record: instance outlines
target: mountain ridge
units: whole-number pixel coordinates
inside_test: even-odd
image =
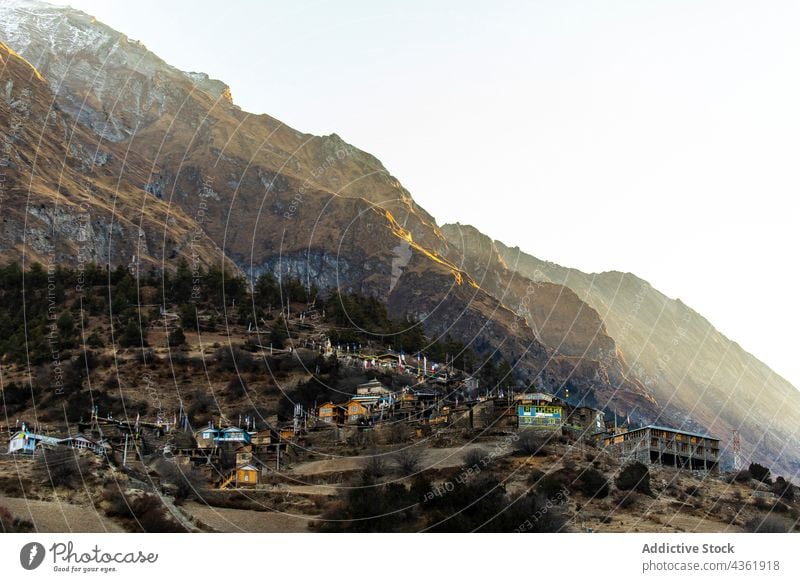
[[[513,365],[518,382],[558,392],[571,389],[573,398],[582,398],[639,422],[687,423],[693,427],[716,419],[706,413],[698,415],[686,390],[673,405],[680,384],[674,363],[662,370],[657,363],[677,348],[650,345],[645,366],[629,347],[642,340],[646,323],[635,321],[640,311],[626,274],[596,277],[605,287],[596,291],[583,275],[508,248],[475,230],[473,247],[458,242],[455,231],[438,225],[376,157],[344,142],[337,134],[314,136],[296,130],[265,114],[252,115],[234,105],[228,86],[201,73],[186,73],[164,62],[141,44],[77,11],[28,0],[19,0],[0,19],[0,33],[50,83],[51,99],[79,130],[86,148],[111,152],[112,173],[130,194],[129,211],[136,217],[135,202],[164,214],[144,235],[156,240],[160,224],[164,239],[196,232],[203,245],[203,260],[232,267],[254,279],[262,273],[296,277],[325,289],[341,289],[379,297],[394,315],[417,318],[433,335],[454,334],[487,358],[502,353]],[[627,311],[636,324],[628,324],[622,312],[609,318],[608,294],[616,281],[626,283]],[[141,249],[136,245],[108,258],[108,262],[140,264]],[[167,264],[182,252],[166,246],[147,262]],[[535,285],[534,301],[524,310],[520,308],[530,284]],[[730,436],[735,422],[719,422],[721,437]],[[667,303],[640,284],[648,301]],[[754,428],[748,425],[747,444],[755,449]],[[711,372],[693,375],[691,390]],[[75,191],[90,190],[90,186],[76,179]],[[712,395],[721,402],[726,392],[716,387]],[[786,393],[780,382],[769,384],[776,393]],[[128,160],[136,160],[137,171],[128,168]],[[701,324],[692,330],[700,334],[708,327]],[[52,156],[56,162],[65,155],[59,150]],[[780,434],[795,437],[785,426]],[[679,320],[688,310],[674,311]]]

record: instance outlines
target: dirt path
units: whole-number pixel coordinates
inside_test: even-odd
[[[196,532],[200,531],[174,503],[172,498],[159,494],[159,497],[166,508],[176,521],[182,525],[188,532]]]
[[[34,524],[35,530],[40,533],[84,533],[107,532],[111,533],[124,532],[124,529],[91,506],[75,505],[63,502],[50,501],[30,500],[0,496],[0,506],[6,507],[15,517],[30,521]]]
[[[473,443],[456,447],[426,449],[422,454],[421,467],[426,468],[444,468],[458,466],[464,464],[464,457],[467,452],[474,450],[480,450],[488,454],[496,449],[500,451],[499,457],[512,453],[513,447],[505,446],[504,440],[494,442],[487,442]],[[337,457],[302,463],[293,467],[290,473],[297,476],[353,471],[362,469],[371,457],[367,456]],[[392,463],[392,453],[381,455],[388,463]]]
[[[296,514],[288,514],[276,512],[245,510],[212,507],[194,502],[190,502],[182,505],[182,510],[188,515],[209,526],[218,532],[227,533],[248,532],[271,533],[308,532],[308,524],[319,516],[312,516]]]
[[[272,489],[276,492],[281,493],[286,492],[299,495],[324,496],[331,496],[335,495],[341,491],[341,488],[331,485],[320,484],[318,485],[290,485],[282,484]]]

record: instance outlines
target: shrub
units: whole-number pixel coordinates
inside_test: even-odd
[[[559,503],[566,500],[565,492],[569,493],[575,480],[573,471],[565,469],[560,469],[552,473],[546,474],[541,480],[537,489],[538,492],[554,502]]]
[[[607,480],[603,474],[592,468],[587,468],[578,476],[577,489],[587,496],[593,498],[601,499],[608,496],[610,488]]]
[[[526,480],[529,485],[538,485],[541,480],[545,475],[543,471],[534,468],[535,469],[530,469],[528,476]]]
[[[518,452],[526,455],[535,456],[545,456],[549,453],[545,445],[548,443],[552,435],[540,433],[530,430],[525,430],[520,433],[519,438],[516,442],[515,446]]]
[[[351,489],[340,497],[329,503],[320,520],[313,526],[320,531],[388,532],[401,530],[415,521],[415,506],[420,492],[413,493],[402,484],[394,483],[385,485],[372,485]],[[425,487],[424,483],[419,486]]]
[[[769,511],[776,513],[785,513],[789,511],[789,506],[779,500],[776,500]]]
[[[791,523],[787,520],[779,516],[771,515],[766,515],[764,518],[756,517],[747,522],[745,527],[748,532],[753,533],[788,533],[791,529]]]
[[[226,387],[224,393],[230,399],[239,399],[244,398],[247,394],[248,389],[244,378],[240,376],[232,377]]]
[[[751,463],[748,469],[753,478],[764,483],[771,484],[770,471],[769,469],[757,463]]]
[[[418,448],[406,447],[396,452],[393,456],[401,474],[405,476],[411,475],[417,473],[421,467],[422,457],[422,450]]]
[[[105,346],[105,344],[100,336],[97,331],[93,331],[88,337],[86,341],[87,346],[94,349],[101,348]]]
[[[44,483],[50,483],[54,487],[78,487],[89,472],[89,460],[77,450],[65,448],[60,448],[51,450],[43,449],[38,453],[34,470],[35,476]]]
[[[32,481],[30,479],[23,477],[20,473],[16,473],[12,476],[0,476],[0,493],[1,493],[9,497],[25,497],[27,492],[31,491],[33,487]]]
[[[520,507],[513,511],[506,517],[506,521],[519,520],[519,515],[523,518],[513,531],[524,533],[553,533],[563,531],[566,527],[569,521],[565,511],[554,501],[538,494],[528,496],[520,502]]]
[[[475,479],[455,484],[455,488],[445,494],[421,504],[423,515],[432,524],[429,531],[446,532],[552,532],[561,531],[568,524],[561,504],[568,496],[568,492],[561,489],[555,497],[548,498],[540,492],[535,492],[514,501],[495,478],[482,475]]]
[[[34,529],[33,524],[29,521],[14,517],[7,508],[0,506],[0,533],[23,533],[32,532]]]
[[[648,467],[640,462],[636,461],[625,466],[616,478],[616,484],[617,488],[624,491],[628,491],[632,490],[647,494],[650,494],[650,477]]]
[[[774,494],[780,499],[790,501],[794,499],[794,487],[791,482],[787,481],[782,477],[778,476],[772,488]]]
[[[745,470],[741,470],[728,475],[728,482],[731,483],[735,482],[740,483],[749,483],[752,478],[752,476],[749,471]]]
[[[387,436],[387,442],[391,444],[399,444],[409,440],[411,431],[408,426],[404,423],[397,422],[392,424],[389,430],[389,434]]]
[[[237,346],[223,346],[216,350],[214,356],[219,370],[225,372],[230,372],[239,373],[248,372],[253,373],[259,371],[259,363],[252,355]]]
[[[701,488],[695,485],[686,486],[685,493],[687,496],[696,497],[702,497],[702,492]]]
[[[376,481],[387,474],[386,463],[383,457],[374,452],[367,460],[362,471],[362,480],[366,483],[371,483]]]
[[[628,492],[620,495],[616,498],[616,507],[620,509],[625,509],[633,506],[636,502],[639,496],[632,490]]]
[[[205,490],[206,486],[206,480],[198,470],[193,467],[183,467],[165,459],[161,459],[158,463],[156,467],[162,487],[174,495],[177,504],[187,499],[197,496],[200,491]]]
[[[121,347],[147,347],[146,335],[139,323],[136,319],[132,318],[124,325],[121,332],[117,337],[117,341]]]
[[[186,531],[184,527],[176,521],[164,506],[160,498],[152,494],[123,494],[116,485],[111,485],[104,489],[102,496],[107,505],[105,512],[110,517],[116,517],[123,521],[129,530],[137,532],[156,533],[181,533]]]
[[[481,466],[483,460],[486,456],[486,453],[483,449],[477,448],[471,449],[465,452],[462,457],[463,462],[466,467],[472,467],[476,465]]]
[[[181,327],[177,327],[169,333],[168,338],[168,345],[171,347],[177,347],[186,344],[186,338],[183,330]]]

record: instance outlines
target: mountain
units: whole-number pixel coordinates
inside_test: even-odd
[[[653,421],[662,416],[657,403],[638,379],[630,372],[615,341],[608,333],[600,315],[567,286],[529,278],[509,268],[490,238],[471,226],[444,225],[441,230],[449,242],[448,258],[462,269],[470,273],[481,287],[497,298],[530,326],[538,340],[550,348],[553,360],[558,362],[572,401],[605,408],[612,400],[614,410],[635,420],[647,419]]]
[[[212,241],[197,231],[196,222],[180,211],[172,211],[163,204],[151,204],[151,196],[118,178],[122,174],[136,182],[146,175],[144,161],[113,144],[98,144],[95,138],[60,109],[47,82],[32,65],[4,44],[0,42],[0,61],[2,68],[2,94],[0,98],[2,193],[2,236],[0,240],[0,257],[5,261],[38,262],[45,265],[89,263],[156,266],[178,257],[189,258],[195,252],[205,265],[209,257],[222,257],[221,252]]]
[[[296,276],[323,289],[336,288],[376,296],[385,302],[393,315],[420,321],[430,337],[452,335],[485,356],[509,360],[520,383],[539,383],[555,391],[570,383],[591,383],[606,403],[616,389],[618,403],[652,418],[658,413],[656,403],[637,387],[615,387],[597,361],[553,353],[522,319],[446,257],[454,255],[435,222],[376,158],[345,143],[336,135],[319,137],[301,133],[266,115],[252,115],[235,106],[228,88],[202,74],[183,72],[165,63],[141,44],[75,10],[24,0],[12,3],[0,18],[0,34],[49,81],[57,105],[105,147],[121,148],[148,170],[146,175],[122,172],[118,178],[133,190],[152,194],[146,205],[195,217],[202,231],[243,272],[253,278],[264,272]]]
[[[509,269],[533,280],[567,286],[599,313],[609,333],[616,341],[632,371],[661,405],[672,409],[691,426],[703,427],[727,441],[736,429],[740,434],[742,458],[755,460],[793,475],[799,473],[798,450],[800,443],[800,391],[734,342],[715,329],[711,323],[678,299],[671,299],[631,273],[611,272],[590,274],[557,265],[493,241],[494,248]]]
[[[0,87],[16,80],[19,92],[32,85],[24,102],[38,111],[27,124],[26,142],[15,149],[21,154],[9,183],[16,197],[3,204],[15,242],[1,249],[4,260],[48,259],[34,243],[41,236],[59,248],[58,260],[71,264],[89,259],[108,264],[172,266],[178,257],[223,265],[252,279],[263,273],[295,276],[324,290],[340,289],[374,296],[386,303],[392,315],[420,323],[430,337],[451,335],[484,356],[508,360],[518,382],[556,391],[640,421],[709,426],[725,439],[743,411],[731,412],[730,422],[715,424],[706,412],[697,413],[690,396],[673,397],[680,369],[656,376],[632,348],[634,333],[610,318],[604,305],[570,281],[544,277],[512,260],[506,248],[473,229],[439,226],[375,157],[350,145],[336,135],[312,136],[288,127],[275,118],[241,111],[227,85],[202,73],[181,71],[165,62],[140,43],[78,11],[31,0],[13,0],[0,12],[0,37],[20,56],[8,54],[16,70],[24,65],[28,82],[3,71]],[[17,122],[10,105],[18,98],[13,89],[0,125],[11,152]],[[80,206],[98,232],[77,246],[74,228]],[[749,431],[747,443],[757,442]],[[769,392],[774,399],[785,392]]]

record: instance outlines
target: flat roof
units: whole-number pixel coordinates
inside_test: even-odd
[[[632,429],[625,432],[609,436],[604,438],[611,438],[647,429],[660,430],[671,432],[679,433],[700,438],[715,440],[719,441],[720,439],[706,434],[696,433],[680,429],[656,425],[647,425],[636,429]]]

